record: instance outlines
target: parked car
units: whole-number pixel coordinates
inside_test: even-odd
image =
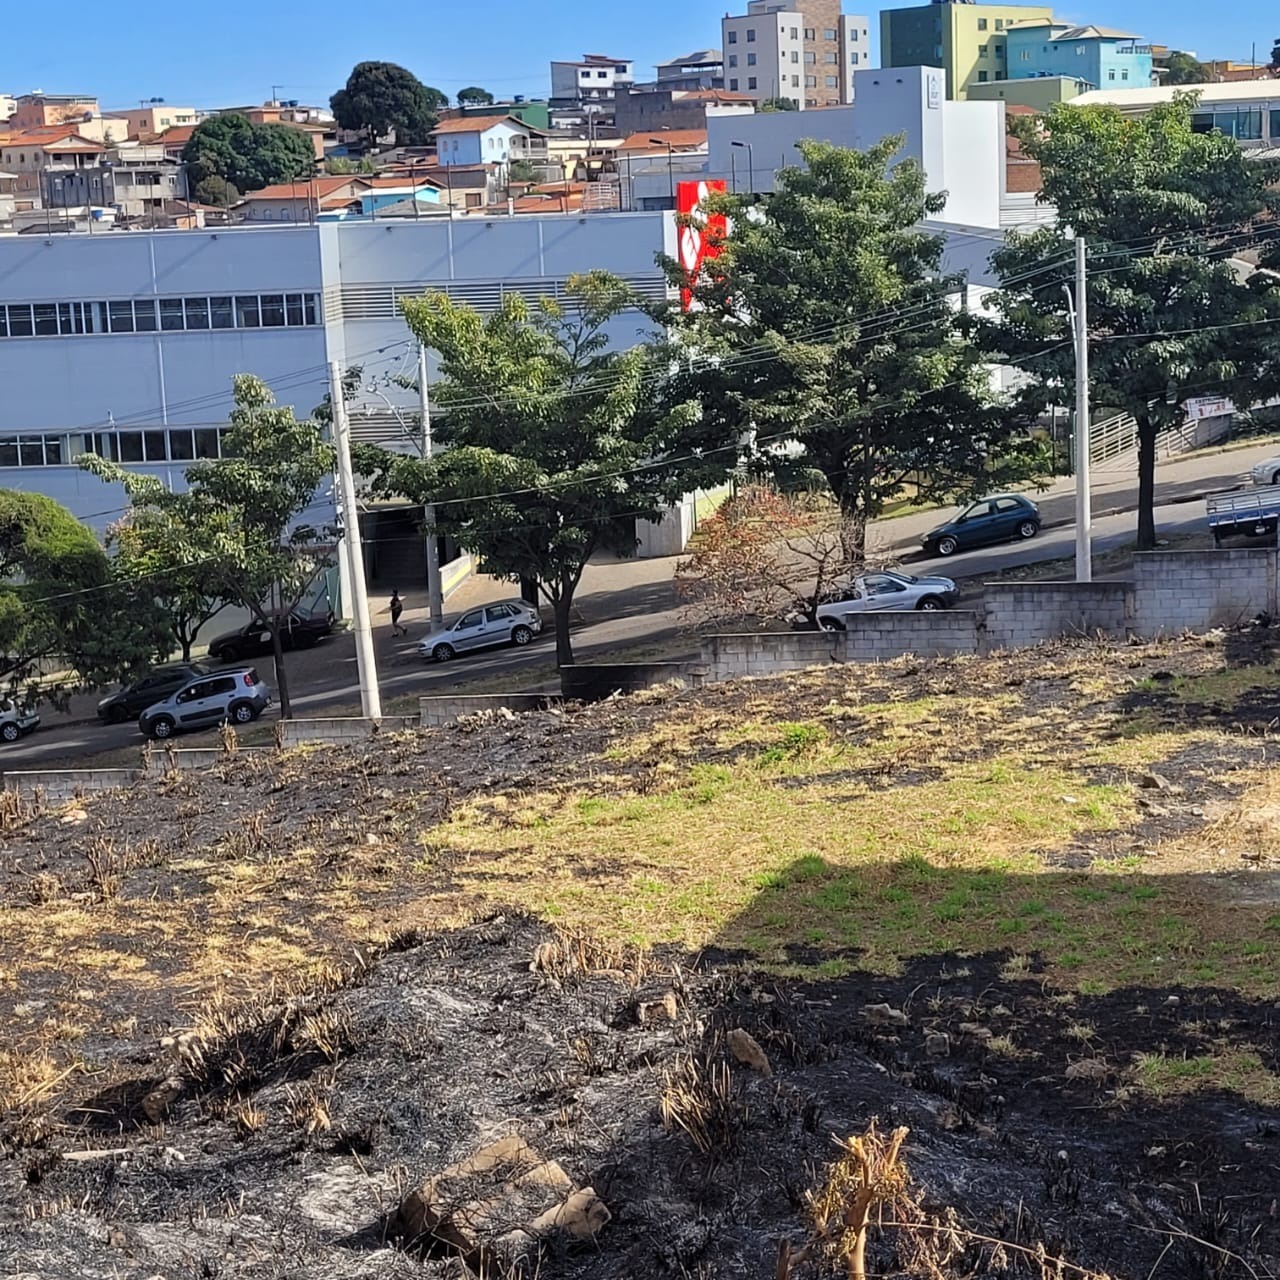
[[[157,666],[132,683],[101,699],[97,706],[97,714],[104,723],[117,724],[133,720],[150,706],[166,698],[197,676],[210,674],[212,668],[197,662],[180,662]]]
[[[944,577],[920,577],[890,571],[858,576],[816,609],[816,616],[819,626],[827,630],[844,630],[843,616],[847,613],[887,610],[918,610],[929,611],[950,608],[957,602],[959,593],[955,581]]]
[[[538,610],[523,600],[513,599],[471,610],[463,614],[451,627],[431,633],[418,644],[418,655],[440,662],[449,661],[461,652],[510,644],[521,646],[529,644],[544,628]]]
[[[40,716],[23,705],[15,704],[11,699],[6,698],[0,701],[0,739],[7,743],[13,743],[33,731],[40,725]]]
[[[256,720],[272,702],[271,692],[252,667],[233,671],[201,676],[189,681],[167,698],[147,708],[138,718],[139,730],[148,738],[164,740],[178,733],[225,724],[244,725]]]
[[[232,631],[218,636],[209,644],[209,657],[227,663],[237,662],[243,659],[272,653],[273,647],[269,629],[261,621],[254,620]],[[333,614],[308,615],[294,610],[287,617],[281,630],[282,649],[310,649],[333,631]]]
[[[961,549],[982,546],[1007,540],[1028,539],[1036,536],[1040,529],[1040,512],[1036,504],[1020,494],[997,494],[982,498],[956,514],[953,518],[929,531],[922,539],[924,553],[948,556]]]
[[[1280,457],[1273,457],[1256,464],[1250,471],[1250,479],[1254,486],[1280,486]]]

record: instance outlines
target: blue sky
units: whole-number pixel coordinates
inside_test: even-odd
[[[283,97],[324,104],[358,60],[381,59],[399,62],[447,93],[477,82],[500,96],[546,94],[548,60],[595,52],[634,57],[640,77],[652,76],[652,62],[719,43],[719,20],[726,10],[746,8],[736,0],[420,0],[373,0],[341,5],[325,0],[302,7],[252,0],[219,0],[213,5],[146,10],[98,6],[71,0],[58,8],[59,22],[50,27],[48,9],[32,4],[10,5],[0,46],[0,91],[16,94],[32,90],[96,93],[105,109],[120,109],[152,96],[201,107],[264,101],[278,85]],[[1269,55],[1272,37],[1280,36],[1280,17],[1260,0],[1209,6],[1201,0],[1067,0],[1057,12],[1066,19],[1125,27],[1153,41],[1195,50],[1201,57],[1248,58],[1253,40],[1263,61]],[[858,0],[845,0],[845,11],[859,12]]]

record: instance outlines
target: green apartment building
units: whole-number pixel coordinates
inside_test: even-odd
[[[947,1],[881,11],[881,67],[922,65],[940,67],[945,71],[947,97],[958,101],[967,98],[970,86],[1008,79],[1005,31],[1013,23],[1035,18],[1053,18],[1051,7],[1015,4],[971,4]]]

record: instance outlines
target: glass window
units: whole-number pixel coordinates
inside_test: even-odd
[[[195,456],[193,434],[191,430],[172,430],[169,434],[169,453],[172,460],[179,461],[194,460]]]
[[[197,428],[194,432],[195,455],[197,459],[215,459],[220,456],[219,441],[219,431],[215,428]]]
[[[183,299],[165,298],[160,300],[160,317],[161,329],[165,331],[179,331],[184,328],[183,307]]]
[[[76,331],[74,327],[73,304],[79,310],[79,304],[62,303],[58,305],[58,314],[59,332],[63,334],[72,334]]]
[[[1236,114],[1235,131],[1234,136],[1240,140],[1258,141],[1262,139],[1262,109],[1241,108]]]
[[[800,59],[799,51],[793,50],[790,55],[790,59],[793,64],[799,63]]]
[[[86,437],[86,443],[88,450],[103,458],[114,461],[119,461],[119,454],[118,439],[114,433],[100,432]]]
[[[232,298],[228,296],[215,296],[210,299],[212,323],[212,329],[229,329],[234,327],[234,314]]]
[[[1272,142],[1280,145],[1280,109],[1272,109],[1270,112],[1269,129],[1269,135]]]
[[[38,437],[20,437],[18,442],[19,452],[19,465],[26,466],[44,466],[44,459],[43,438]]]
[[[748,28],[746,31],[746,39],[748,43],[755,42],[756,33],[754,28]]]
[[[511,608],[503,603],[499,605],[488,607],[486,611],[488,621],[491,623],[501,623],[511,617]]]
[[[60,465],[63,461],[63,438],[59,436],[44,436],[45,461],[46,465]]]
[[[832,88],[838,87],[838,77],[834,76],[825,76],[825,87]]]
[[[319,323],[318,308],[318,295],[311,293],[304,295],[305,324],[309,326],[314,326]]]
[[[735,54],[730,54],[728,58],[728,64],[731,69],[738,67],[738,56]]]
[[[838,54],[834,53],[826,53],[824,56],[824,63],[829,65],[838,63]]]
[[[302,326],[304,322],[302,295],[298,294],[287,294],[286,299],[286,308],[287,324],[291,326]]]
[[[757,65],[757,58],[755,53],[753,52],[747,54],[747,66],[753,66]]]
[[[1005,29],[1005,19],[1001,18],[995,18],[995,29],[998,31]]]
[[[31,336],[33,332],[32,309],[28,303],[8,306],[8,319],[9,333],[11,337]]]
[[[1113,81],[1116,79],[1115,70],[1113,67],[1108,70],[1108,80]]]
[[[14,467],[18,465],[18,446],[15,438],[2,438],[0,442],[0,467]]]
[[[483,620],[483,610],[478,609],[465,614],[457,623],[455,629],[459,630],[468,629],[480,626]]]
[[[237,296],[235,300],[237,328],[255,328],[260,327],[260,318],[259,301],[257,295]]]
[[[1207,133],[1212,131],[1214,123],[1214,118],[1212,112],[1197,112],[1192,114],[1192,131],[1196,133]]]
[[[757,88],[757,77],[748,77],[747,86],[749,91]]]
[[[285,323],[285,309],[284,294],[268,294],[261,297],[261,322],[264,327],[283,327]]]
[[[986,31],[988,28],[988,20],[985,18],[977,18],[977,29],[980,31]]]
[[[37,336],[56,336],[58,332],[57,310],[56,304],[34,304],[34,331]]]
[[[134,332],[134,320],[132,302],[111,302],[108,306],[108,311],[110,323],[110,333]]]
[[[738,91],[739,87],[739,81],[735,78],[731,78],[729,85],[731,91]]]
[[[731,44],[737,43],[737,32],[731,29],[728,33],[728,43]]]
[[[209,299],[205,297],[189,297],[184,300],[185,321],[187,330],[206,330],[210,327],[209,322]]]
[[[7,308],[0,304],[0,338],[4,338],[8,336]]]
[[[142,433],[133,431],[122,431],[118,433],[119,455],[118,460],[123,463],[135,463],[144,461]]]
[[[138,332],[150,332],[157,330],[157,322],[156,303],[154,299],[136,300],[134,304],[135,324]]]
[[[827,41],[834,41],[838,39],[838,31],[831,29],[824,29],[823,34],[823,39]]]
[[[981,46],[980,45],[979,54],[981,58],[987,58],[989,55],[989,46],[985,44]]]
[[[144,455],[146,461],[167,461],[166,435],[165,431],[148,431],[143,434]]]
[[[978,81],[984,83],[988,81],[988,72],[984,70],[978,72]]]

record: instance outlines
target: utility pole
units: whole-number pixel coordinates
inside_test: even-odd
[[[1075,291],[1073,311],[1076,367],[1076,577],[1079,582],[1092,581],[1091,542],[1090,419],[1086,267],[1086,243],[1083,236],[1076,236]]]
[[[382,712],[371,626],[362,545],[351,458],[349,430],[340,367],[334,360],[329,365],[331,398],[340,487],[344,519],[343,541],[349,567],[358,670],[361,693],[362,712],[365,718],[381,720]]]
[[[435,522],[435,504],[427,503],[424,508],[424,524],[426,535],[426,559],[430,620],[433,631],[439,629],[443,623],[443,606],[438,537]],[[420,405],[421,451],[425,462],[431,460],[433,449],[430,412],[427,355],[426,346],[420,343],[418,347],[418,374]]]

